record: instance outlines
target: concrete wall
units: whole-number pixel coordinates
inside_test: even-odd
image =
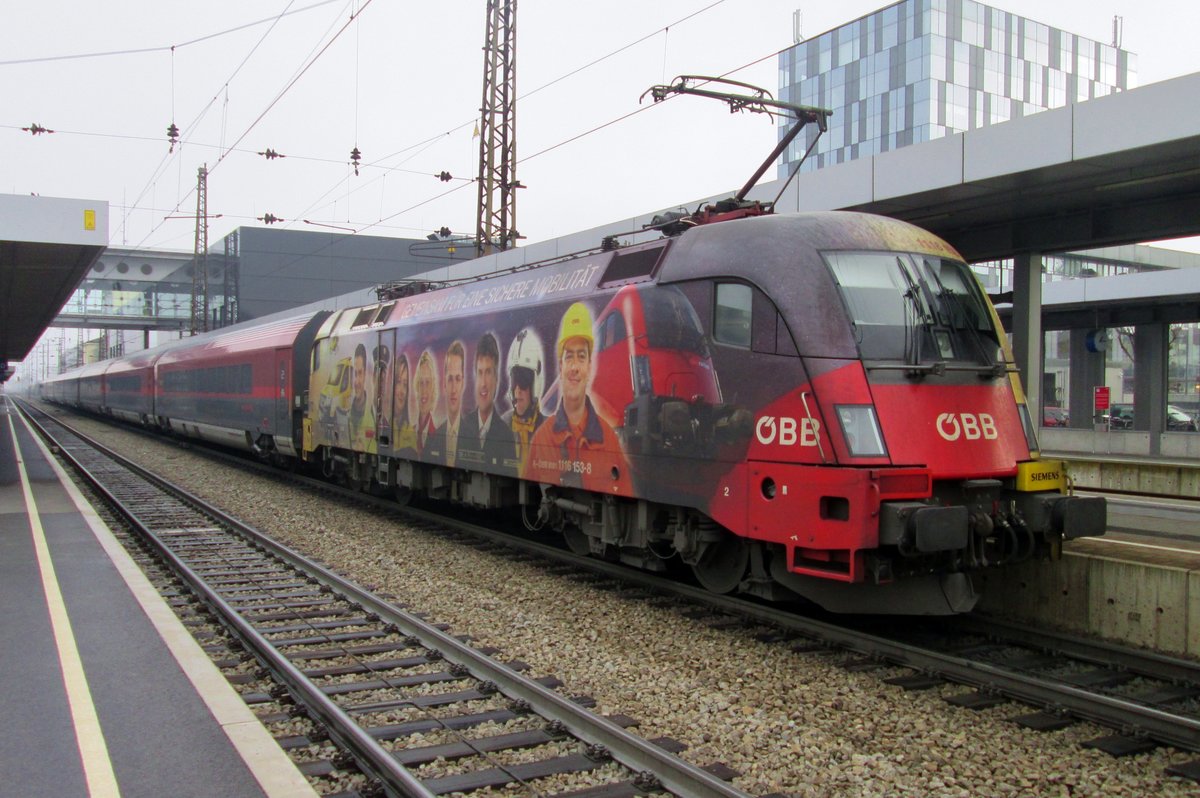
[[[1171,654],[1200,654],[1200,569],[1144,563],[1085,553],[1068,553],[1058,562],[1025,564],[989,574],[981,580],[981,611],[1009,619],[1098,636],[1122,643]]]
[[[1116,457],[1109,459],[1098,457],[1090,458],[1085,455],[1073,454],[1066,458],[1068,472],[1076,488],[1085,490],[1089,489],[1123,491],[1186,498],[1200,498],[1200,461],[1190,462],[1181,458],[1181,462],[1151,461],[1140,461]]]
[[[1043,428],[1038,431],[1038,438],[1044,452],[1051,452],[1084,462],[1091,455],[1120,455],[1147,456],[1151,454],[1149,432],[1127,431],[1098,432],[1086,429]],[[1161,435],[1159,450],[1155,457],[1168,459],[1195,460],[1200,468],[1200,433],[1169,432]]]

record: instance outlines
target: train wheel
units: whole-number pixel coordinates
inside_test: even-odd
[[[697,580],[704,588],[713,593],[724,594],[730,593],[739,586],[746,571],[749,560],[749,548],[743,538],[730,534],[725,534],[720,541],[709,545],[696,563],[690,565]]]
[[[570,525],[563,528],[563,534],[565,541],[572,553],[581,556],[588,556],[591,552],[590,542],[587,535],[576,526]]]
[[[394,495],[395,501],[401,506],[407,506],[411,501],[413,493],[411,488],[398,484],[395,488]]]

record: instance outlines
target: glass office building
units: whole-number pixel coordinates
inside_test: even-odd
[[[1136,86],[1136,56],[1126,51],[970,0],[904,0],[795,45],[780,56],[780,100],[833,110],[828,129],[801,168],[803,172],[1098,97]],[[796,139],[780,162],[779,177],[786,177],[817,135],[814,127]]]

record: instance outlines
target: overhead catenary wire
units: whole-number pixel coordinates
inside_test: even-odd
[[[316,54],[310,58],[298,72],[279,92],[275,97],[232,144],[231,149],[239,144],[262,120],[311,68],[316,62],[358,18],[375,0],[366,0],[351,17]],[[210,174],[224,159],[228,151],[219,157],[213,168],[209,170]]]
[[[251,24],[256,25],[268,21],[274,22],[269,29],[264,33],[221,86],[226,88],[274,29],[279,20],[289,13],[288,9],[296,0],[289,0],[288,4],[280,14],[272,18]],[[141,191],[134,201],[135,206],[141,201],[147,190],[156,185],[159,178],[164,171],[175,148],[173,146],[168,153],[164,155]],[[220,87],[209,101],[185,127],[184,144],[187,140],[221,94]],[[174,57],[175,47],[171,47],[172,76],[172,119],[174,119]],[[178,200],[175,210],[177,212],[195,191],[194,186]],[[141,246],[146,240],[158,230],[162,223],[160,220],[142,239],[137,246]],[[182,185],[182,161],[180,161],[177,185]],[[326,0],[318,5],[323,5],[334,0]],[[240,29],[250,26],[241,26]]]
[[[667,33],[671,27],[681,25],[723,4],[728,0],[716,0],[711,3],[614,49],[603,55],[564,73],[532,89],[518,95],[517,102],[522,101],[608,60],[661,34]],[[474,125],[479,120],[477,115],[443,132],[363,165],[376,167],[392,158],[417,148],[426,149],[428,145]],[[547,152],[611,125],[638,112],[633,112],[542,151]],[[309,213],[324,199],[341,187],[344,177],[321,194],[316,200],[307,207],[302,215]],[[362,184],[349,192],[351,194],[368,189],[374,180]],[[521,163],[533,156],[517,160]]]
[[[525,99],[584,71],[600,64],[668,30],[672,26],[677,26],[726,2],[726,0],[718,0],[655,30],[538,86],[518,97]],[[315,55],[310,57],[279,93],[237,139],[232,145],[222,150],[217,160],[209,170],[210,174],[222,163],[231,152],[241,152],[237,146],[296,83],[299,79],[332,44],[373,0],[368,0],[358,10],[352,13],[349,19],[342,27]],[[416,174],[426,174],[418,170],[401,170],[397,167],[384,166],[383,162],[417,147],[418,152],[408,158],[406,162],[428,148],[433,143],[473,124],[476,119],[472,118],[447,131],[402,149],[364,165],[392,171],[411,171]],[[222,89],[217,91],[193,121],[188,124],[187,129],[193,129],[217,100],[249,59],[273,29],[274,24],[255,45],[230,76],[222,85]],[[638,110],[563,141],[558,144],[522,159],[522,162],[565,145],[618,122],[645,109]],[[270,22],[277,22],[285,16],[325,5],[334,0],[327,0],[295,11],[286,8],[280,15],[253,23],[249,23],[230,30],[240,30],[250,26]],[[301,218],[308,215],[321,200],[337,190],[345,179],[345,177],[325,192],[301,214],[291,218]],[[133,203],[135,207],[153,184],[159,179],[161,166],[165,166],[165,158]],[[195,190],[193,186],[179,198],[177,205],[173,212],[177,212],[190,198]],[[142,239],[137,246],[140,246],[160,229],[163,224],[160,220]],[[356,140],[359,113],[357,84],[358,76],[358,65],[356,61]],[[365,184],[347,192],[347,205],[351,196],[358,191],[367,188],[369,184]],[[184,44],[189,44],[206,39],[219,34],[214,34]],[[314,160],[326,160],[330,162],[342,162],[331,159],[310,158]],[[420,202],[412,208],[420,207],[428,202]],[[436,196],[427,201],[433,201]],[[181,177],[178,182],[182,183]]]
[[[379,227],[389,227],[384,223],[458,191],[475,182],[474,178],[460,185],[392,213],[376,222],[363,223],[358,229],[341,236],[337,236],[309,255],[316,255],[326,251],[344,238],[365,233],[369,230]],[[569,138],[520,160],[522,162],[538,157],[643,112],[662,105],[658,103],[650,106],[644,106]],[[773,52],[722,73],[718,76],[724,78],[756,65],[768,59],[777,57],[788,48],[784,48]],[[283,271],[301,259],[297,257],[282,264],[269,272],[267,276]],[[676,98],[668,97],[664,102]]]
[[[185,41],[176,44],[87,53],[69,54],[19,59],[0,60],[0,66],[43,63],[56,61],[100,58],[170,51],[211,40],[274,21],[281,17],[303,13],[342,0],[322,0],[299,9],[284,12],[283,14],[254,21]]]
[[[257,125],[329,48],[362,13],[374,0],[366,0],[322,47],[308,58],[275,97],[233,143],[228,149],[223,150],[212,167],[207,170],[209,176]],[[138,245],[139,247],[163,225],[165,219],[159,221],[146,235]],[[176,213],[194,192],[195,188],[182,196],[176,205]],[[234,72],[229,81],[233,78],[253,53],[253,49]],[[213,100],[211,100],[206,108],[211,107]],[[270,29],[263,38],[270,33]],[[219,91],[214,99],[220,95]]]
[[[229,152],[238,145],[326,51],[356,17],[351,17],[351,20],[341,27],[314,55],[310,55],[307,61],[294,75],[284,87],[229,148],[221,152],[213,166],[207,170],[210,176],[225,159]],[[226,81],[222,85],[227,86],[238,74],[265,39],[275,29],[273,24],[259,40]],[[219,90],[200,113],[202,117],[220,95]],[[159,221],[146,235],[142,240],[144,242],[160,228],[163,222]],[[177,209],[183,205],[194,192],[194,188],[179,199]],[[359,14],[374,0],[367,0],[359,10]],[[282,14],[276,18],[276,22],[282,18]]]
[[[163,137],[132,134],[55,128],[54,132],[65,137],[77,136],[142,142],[161,143]],[[263,154],[251,147],[224,147],[218,143],[191,140],[186,143],[192,148],[209,149],[251,155]],[[362,164],[361,169],[373,168],[386,173],[403,173],[419,176],[433,176],[432,172],[425,170],[403,168],[399,166],[382,166],[375,163]],[[308,154],[289,152],[286,157],[294,161],[306,161],[316,163],[343,165],[345,158],[324,157]],[[439,134],[431,139],[418,143],[422,149],[413,155],[418,155],[446,134]],[[0,124],[0,130],[22,130],[21,125],[9,124]],[[137,209],[135,205],[129,204],[130,209]],[[470,178],[453,178],[467,180]]]
[[[518,160],[519,163],[539,157],[566,145],[644,112],[663,104],[658,103],[641,107],[575,135]],[[737,73],[768,59],[777,57],[781,53],[791,48],[784,48],[722,73],[716,77],[724,78]],[[667,97],[664,102],[675,98]]]
[[[475,182],[473,178],[451,189],[429,197],[385,216],[374,222],[357,223],[354,231],[335,238],[313,254],[318,254],[332,246],[339,240],[349,236],[362,234],[376,228],[416,230],[416,228],[384,224],[398,217],[450,195]],[[644,106],[575,135],[523,158],[519,162],[531,160],[611,126],[619,123],[629,118],[656,107],[661,104]],[[718,77],[727,77],[771,58],[777,57],[784,50],[779,50],[722,73]],[[298,258],[281,265],[268,274],[273,274],[283,270],[299,260]],[[301,222],[311,224],[310,220],[296,219]],[[423,172],[414,172],[418,174],[426,174]]]
[[[418,157],[439,141],[443,140],[457,130],[470,127],[474,122],[473,118],[455,128],[435,135],[396,151],[386,156],[364,163],[363,168],[371,167],[377,170],[376,182],[383,180],[384,175],[395,172],[417,175],[431,174],[430,170],[408,169],[388,162],[400,155],[405,155],[403,163],[407,163]],[[521,95],[522,98],[528,98],[585,70],[594,67],[631,48],[661,33],[668,32],[671,26],[677,26],[690,19],[723,4],[726,0],[718,0],[671,23],[619,47],[604,55],[569,71]],[[586,137],[592,133],[617,124],[635,114],[648,109],[640,108],[635,111],[621,115],[613,119],[571,136],[522,158],[520,162],[526,162]],[[361,225],[363,229],[390,227],[387,222],[411,210],[419,208],[453,192],[453,189],[407,205],[403,209],[389,214],[381,199],[379,210],[379,218],[374,222]],[[321,49],[313,59],[309,59],[271,104],[267,106],[251,126],[237,140],[242,141],[245,137],[262,118],[267,115],[282,95],[292,88],[304,73],[323,52],[328,49],[332,41],[325,42]],[[303,219],[331,218],[325,213],[313,215],[313,207],[321,202],[319,198],[304,214],[288,213],[286,208],[275,210],[290,219]],[[247,153],[252,151],[238,146],[236,141],[221,149],[220,162],[225,161],[231,153]],[[308,159],[314,162],[333,163],[344,163],[344,159],[297,155],[289,152],[292,157],[298,160]],[[277,19],[282,16],[317,7],[327,5],[327,1],[299,9],[286,9],[282,14],[269,19]],[[191,146],[209,147],[215,146],[190,139],[187,143]],[[180,206],[187,202],[192,193],[193,189],[178,201]],[[156,225],[154,229],[143,238],[144,242],[162,226]],[[213,97],[217,100],[225,90],[225,83]],[[131,206],[136,208],[144,196],[144,192]],[[463,181],[462,186],[474,182],[465,178],[455,178]],[[365,183],[357,185],[352,193],[366,187]],[[356,131],[358,122],[357,91],[356,93]],[[159,175],[152,178],[151,185],[157,185]],[[344,176],[332,190],[336,191],[344,179]],[[724,74],[731,74],[745,67],[740,67]],[[397,189],[390,187],[394,197]],[[772,53],[764,58],[773,57],[776,53]],[[136,137],[152,141],[149,137]],[[758,59],[750,64],[759,62],[765,59]],[[325,196],[332,192],[326,192]],[[361,9],[354,14],[360,13]]]
[[[352,194],[367,189],[377,180],[392,172],[399,172],[423,176],[431,173],[426,171],[402,169],[398,166],[392,167],[381,166],[376,162],[366,164],[360,168],[371,168],[383,170],[381,176],[371,178],[348,192]],[[299,216],[303,217],[308,215],[326,198],[342,187],[343,183],[349,183],[349,176],[347,172],[338,181],[304,209]],[[420,148],[400,163],[406,163],[427,150],[450,133],[439,134],[411,147]],[[469,183],[474,183],[474,178],[458,178]]]
[[[644,106],[573,136],[524,158],[519,159],[519,163],[533,159],[632,117],[663,104],[658,103],[650,106]],[[354,232],[346,235],[357,235],[411,211],[451,194],[467,185],[467,183],[450,190],[434,196],[382,218],[376,223],[368,223]],[[724,78],[756,65],[768,59],[777,57],[788,48],[783,48],[722,73],[718,77]],[[273,271],[275,273],[291,265],[292,261]],[[334,244],[330,241],[321,251]],[[674,98],[668,96],[667,101]]]

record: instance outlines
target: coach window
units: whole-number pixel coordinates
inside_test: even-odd
[[[716,286],[713,333],[714,340],[721,343],[750,349],[752,337],[752,314],[753,292],[750,286],[737,283],[721,283]]]

